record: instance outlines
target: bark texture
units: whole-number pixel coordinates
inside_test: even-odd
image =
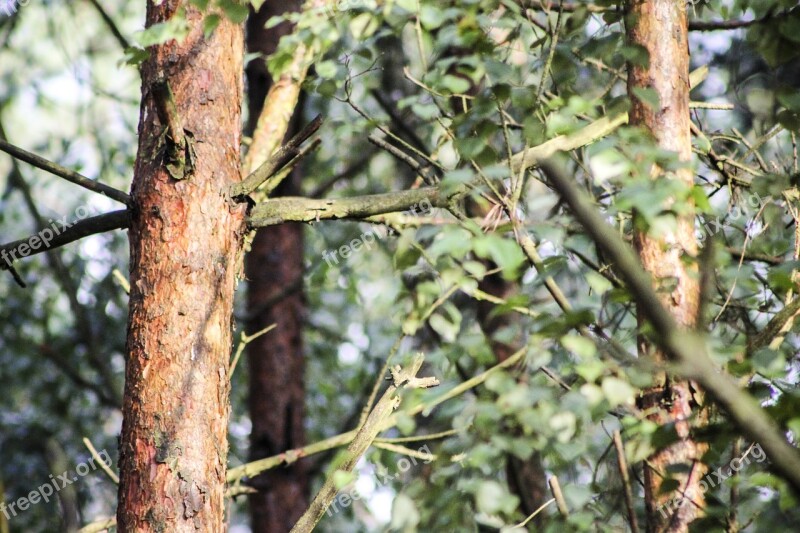
[[[257,230],[252,247],[245,261],[248,284],[247,308],[249,317],[248,332],[258,331],[274,323],[278,325],[274,331],[251,342],[247,352],[249,372],[249,411],[252,422],[250,460],[256,460],[305,445],[304,416],[305,395],[302,332],[305,308],[302,289],[303,259],[303,226],[294,222]],[[308,506],[308,475],[305,462],[299,461],[284,468],[270,470],[254,478],[251,485],[260,491],[249,496],[252,531],[256,533],[288,532]],[[295,99],[278,98],[280,91],[270,91],[273,82],[261,58],[249,62],[247,69],[249,115],[247,131],[252,134],[258,128],[260,132],[247,158],[248,170],[262,163],[263,157],[273,150],[289,130],[285,122],[295,111]],[[251,15],[247,25],[247,47],[249,52],[259,52],[265,57],[274,52],[280,38],[293,30],[289,24],[282,24],[270,29],[263,27],[268,19],[287,11],[297,11],[300,7],[300,0],[285,0],[265,3],[258,12]],[[274,196],[299,194],[299,172],[294,172],[275,192]],[[271,111],[282,117],[277,120],[264,120],[262,113]],[[267,143],[266,149],[258,148]]]
[[[228,446],[229,389],[228,372],[231,347],[232,308],[238,256],[240,252],[244,212],[225,197],[228,186],[241,179],[239,150],[242,88],[243,29],[224,20],[208,40],[203,36],[202,15],[186,1],[147,3],[147,27],[174,17],[179,9],[185,9],[189,30],[187,38],[150,48],[150,57],[142,67],[142,100],[139,131],[139,145],[131,195],[133,205],[130,231],[131,285],[122,435],[120,446],[120,476],[118,522],[120,531],[218,532],[224,530],[224,494]],[[171,140],[163,135],[166,120],[156,107],[158,81],[167,81],[186,138],[194,138],[194,172],[181,180],[173,179],[166,168],[165,148]]]
[[[689,59],[685,2],[681,0],[631,0],[628,5],[627,30],[629,43],[648,51],[649,61],[629,65],[628,88],[632,103],[629,123],[643,127],[651,134],[659,148],[676,153],[681,161],[691,161],[689,98]],[[664,374],[657,376],[654,386],[644,391],[640,398],[640,407],[651,412],[650,418],[662,427],[673,425],[678,440],[648,458],[644,467],[645,495],[649,531],[688,531],[689,524],[702,513],[704,499],[699,484],[707,469],[700,460],[706,448],[692,438],[692,425],[703,422],[703,415],[698,404],[698,392],[691,382],[672,380]],[[699,304],[699,288],[696,271],[683,259],[685,255],[696,257],[697,243],[694,233],[692,215],[686,215],[678,221],[677,230],[656,239],[640,232],[634,235],[634,242],[645,269],[653,275],[662,303],[679,325],[690,328],[696,324]],[[652,168],[653,179],[678,179],[690,186],[693,182],[693,172],[688,167],[669,174],[658,168]],[[639,347],[640,356],[649,356],[664,361],[665,355],[651,346],[642,337]],[[659,98],[655,106],[636,97],[636,90],[653,91]],[[662,484],[671,477],[679,482],[678,492],[662,490]],[[679,505],[665,505],[675,498],[684,497],[688,499]]]

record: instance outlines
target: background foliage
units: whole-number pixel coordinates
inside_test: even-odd
[[[533,171],[519,203],[526,233],[536,240],[548,274],[559,284],[574,309],[566,314],[549,297],[542,274],[531,268],[501,213],[476,192],[473,200],[485,214],[460,222],[441,213],[391,223],[395,233],[333,265],[322,257],[372,229],[367,223],[315,223],[307,228],[306,273],[309,443],[353,428],[390,349],[400,339],[400,356],[425,351],[427,375],[439,376],[444,391],[496,364],[491,347],[478,324],[476,288],[492,263],[520,290],[492,311],[515,316],[494,340],[527,347],[525,363],[492,376],[484,385],[437,408],[429,417],[406,418],[390,436],[426,435],[454,429],[446,438],[418,441],[439,455],[434,462],[398,472],[401,455],[375,448],[359,471],[361,500],[322,522],[319,530],[471,531],[507,528],[525,519],[506,479],[506,458],[540,456],[548,472],[559,477],[571,514],[562,520],[551,506],[549,529],[604,531],[624,530],[626,520],[611,431],[622,428],[629,462],[634,465],[673,436],[669,428],[655,428],[633,407],[636,390],[650,383],[650,369],[620,362],[574,332],[575,325],[594,325],[635,354],[636,322],[629,295],[554,195]],[[625,65],[647,59],[626,43],[618,3],[604,0],[560,13],[543,9],[540,2],[397,0],[349,0],[325,11],[290,15],[298,30],[268,62],[273,73],[282,72],[300,43],[317,52],[303,115],[325,115],[321,148],[304,162],[304,190],[339,197],[410,188],[417,174],[366,139],[378,128],[392,131],[429,158],[417,157],[447,188],[483,176],[514,182],[504,161],[510,155],[626,109]],[[783,344],[742,357],[747,343],[796,292],[798,168],[795,134],[800,128],[800,71],[797,66],[800,14],[793,1],[708,1],[689,6],[692,22],[770,17],[766,22],[731,31],[695,32],[690,40],[693,68],[708,67],[708,75],[691,95],[701,106],[693,108],[696,186],[685,191],[647,178],[649,163],[678,164],[634,129],[625,127],[571,155],[574,178],[594,194],[609,220],[627,234],[634,224],[656,233],[690,200],[701,210],[696,226],[699,238],[716,245],[708,267],[716,273],[706,312],[717,363],[742,380],[796,441],[799,432],[797,335],[790,333]],[[18,288],[9,274],[0,278],[0,391],[0,473],[6,502],[24,495],[48,479],[60,450],[72,467],[87,457],[82,436],[115,455],[123,365],[126,297],[111,271],[127,272],[125,235],[117,231],[18,264],[29,289]],[[91,2],[62,2],[30,1],[11,16],[0,15],[0,124],[8,141],[125,190],[135,156],[139,87],[135,65],[145,46],[180,34],[180,24],[141,32],[144,2],[104,2],[109,15],[133,45],[124,52]],[[112,203],[77,193],[40,172],[1,157],[0,231],[5,242],[36,232],[38,224],[86,208],[108,212]],[[754,532],[798,523],[797,503],[764,463],[752,463],[708,493],[708,516],[697,528],[724,529],[734,496],[739,522]],[[114,512],[115,487],[99,471],[74,484],[81,523]],[[707,433],[711,470],[725,466],[749,446],[717,412]],[[248,419],[243,395],[246,381],[240,367],[233,384],[230,465],[242,464],[247,456]],[[10,521],[12,530],[56,530],[65,511],[53,502],[36,506]],[[245,17],[235,2],[218,2],[206,25],[213,32],[216,16]],[[231,505],[231,524],[246,530],[242,498]],[[312,458],[320,484],[331,455]],[[398,477],[385,486],[374,470],[378,463]],[[546,364],[569,390],[538,370]],[[435,390],[418,393],[425,399],[442,393]]]

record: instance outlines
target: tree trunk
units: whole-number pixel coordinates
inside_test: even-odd
[[[537,450],[526,461],[511,453],[506,456],[506,473],[511,491],[519,497],[522,513],[529,516],[547,501],[547,477],[541,455]],[[496,310],[496,304],[479,300],[477,307],[477,314],[479,325],[487,338],[498,363],[504,361],[523,346],[523,340],[519,325],[513,322],[519,318],[507,313],[493,315],[492,312]],[[518,291],[518,285],[502,278],[501,274],[495,273],[484,278],[479,284],[479,288],[487,293],[507,300]],[[514,328],[515,334],[511,344],[496,339],[495,334],[506,328]],[[546,513],[539,513],[532,524],[538,528],[543,528],[547,518]],[[483,261],[490,271],[498,266],[490,261]]]
[[[201,15],[188,1],[147,2],[147,27],[174,17],[179,9],[185,9],[190,33],[184,40],[151,47],[149,59],[143,64],[138,154],[133,179],[130,236],[131,285],[122,435],[120,446],[120,476],[118,522],[120,531],[223,531],[223,500],[226,472],[232,311],[237,262],[243,230],[243,209],[227,200],[226,188],[240,179],[240,147],[243,41],[242,28],[223,19],[210,38],[204,38]],[[168,170],[165,150],[173,146],[182,129],[196,156],[186,149],[185,175]],[[168,112],[170,98],[156,88],[165,79],[174,97],[175,113]],[[163,136],[168,116],[182,123]]]
[[[303,296],[303,226],[294,222],[258,230],[245,261],[248,284],[248,332],[256,332],[274,323],[278,325],[274,331],[253,341],[248,345],[249,389],[249,411],[252,422],[250,459],[255,460],[305,445],[304,416],[305,395],[304,376],[305,369],[302,338],[305,307]],[[251,485],[260,491],[249,496],[252,530],[256,533],[273,533],[288,532],[308,506],[308,475],[305,462],[299,461],[285,467],[268,471],[254,478]],[[266,57],[274,52],[281,37],[293,29],[288,23],[267,29],[263,26],[270,17],[301,8],[298,0],[266,2],[257,13],[251,14],[247,28],[247,48],[250,53],[257,52]],[[247,131],[251,135],[256,129],[272,81],[264,61],[259,58],[250,62],[247,68],[249,115]],[[273,196],[300,194],[299,174],[296,170],[275,192]],[[248,170],[261,163],[254,152],[247,159]],[[295,111],[293,102],[282,114],[289,116]],[[271,121],[276,130],[287,129]]]
[[[631,0],[627,17],[627,31],[629,43],[647,50],[650,60],[630,64],[628,79],[628,89],[632,104],[630,122],[649,131],[659,148],[677,153],[680,160],[688,163],[691,159],[689,100],[689,64],[686,9],[683,0]],[[651,412],[650,418],[661,426],[674,425],[678,440],[650,456],[644,465],[645,495],[649,531],[688,531],[688,526],[702,511],[704,500],[699,483],[706,471],[701,459],[705,447],[694,440],[691,434],[692,424],[703,423],[703,414],[698,407],[696,388],[690,382],[671,379],[662,373],[657,377],[653,386],[643,391],[640,400],[640,407]],[[634,243],[644,266],[652,275],[658,287],[661,301],[681,326],[692,327],[696,323],[699,304],[699,288],[696,269],[684,263],[683,256],[696,257],[697,243],[693,227],[693,213],[680,217],[675,231],[656,239],[638,231],[634,236]],[[678,179],[691,186],[693,182],[693,171],[688,166],[669,174],[658,168],[652,168],[653,179]],[[639,354],[663,361],[665,356],[640,337]],[[634,89],[653,91],[659,100],[655,106],[638,98]],[[662,491],[662,483],[671,477],[679,482],[678,493],[671,489]],[[678,505],[669,505],[673,498],[680,498],[683,493],[688,497]]]

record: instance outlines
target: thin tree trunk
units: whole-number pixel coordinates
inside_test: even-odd
[[[631,0],[626,22],[629,44],[643,48],[649,53],[649,61],[632,62],[629,69],[628,88],[632,103],[630,122],[649,131],[659,148],[677,153],[680,160],[688,163],[691,159],[689,100],[689,61],[685,2],[681,0]],[[689,524],[702,513],[704,498],[699,483],[706,471],[701,459],[705,447],[693,439],[692,425],[704,423],[704,415],[698,405],[696,388],[690,382],[671,379],[660,373],[652,387],[642,391],[640,406],[651,413],[650,418],[662,427],[673,424],[678,440],[649,457],[644,466],[645,494],[649,531],[688,531]],[[686,214],[679,219],[676,231],[656,239],[638,231],[633,238],[644,268],[654,275],[662,302],[681,326],[692,327],[696,323],[699,304],[699,287],[695,268],[687,265],[683,256],[696,257],[697,243],[693,228],[693,214]],[[654,179],[679,179],[691,187],[694,173],[688,167],[668,175],[660,168],[652,168]],[[639,356],[650,356],[663,361],[664,355],[640,337]],[[678,492],[668,491],[662,493],[662,485],[667,478],[675,478],[679,483]],[[658,96],[658,104],[636,97],[643,90]],[[680,498],[683,493],[689,498],[678,505],[669,505],[673,498]]]
[[[302,334],[305,306],[302,289],[303,277],[303,226],[294,222],[258,230],[245,261],[248,284],[248,331],[258,331],[274,323],[278,326],[273,332],[256,339],[248,345],[249,389],[249,411],[252,422],[250,460],[254,460],[277,454],[289,449],[302,447],[305,443],[304,418],[305,388]],[[257,533],[273,533],[288,532],[308,506],[308,475],[305,462],[299,461],[284,468],[270,470],[252,480],[252,485],[260,491],[249,497],[252,530]],[[274,52],[281,37],[293,29],[286,23],[266,30],[264,24],[273,16],[300,9],[300,0],[266,2],[257,13],[251,14],[247,28],[247,46],[249,53],[258,52],[265,57]],[[247,66],[249,113],[247,132],[251,135],[255,131],[261,115],[272,80],[263,61],[259,57]],[[296,170],[272,195],[299,195],[299,174]],[[261,163],[258,153],[265,139],[263,131],[247,160],[248,169]],[[275,138],[269,140],[271,145],[283,138],[287,128],[270,119]],[[289,108],[282,111],[282,116],[292,116],[295,104],[287,100]]]
[[[204,38],[202,15],[186,1],[147,2],[147,27],[172,18],[179,9],[185,9],[190,33],[182,42],[171,41],[152,48],[142,68],[142,96],[138,152],[132,189],[133,210],[130,229],[131,283],[126,375],[121,443],[118,521],[120,531],[216,532],[224,530],[224,494],[228,446],[229,388],[228,373],[231,344],[231,322],[237,262],[243,230],[243,209],[231,203],[225,194],[228,186],[240,179],[240,120],[242,89],[243,32],[241,27],[223,20],[209,39]],[[180,136],[183,128],[186,145],[193,145],[195,158],[187,148],[184,172],[167,171],[165,149]],[[175,117],[182,123],[163,136],[170,106],[162,80],[166,81],[174,97]]]
[[[528,459],[523,460],[511,453],[507,454],[506,472],[510,489],[520,498],[522,514],[530,515],[547,500],[547,477],[540,452],[534,452]],[[513,323],[517,318],[507,313],[496,315],[492,315],[497,306],[491,302],[479,301],[477,308],[478,323],[487,338],[498,363],[504,361],[524,345],[519,325]],[[479,288],[489,294],[505,299],[512,297],[518,291],[517,284],[505,280],[497,273],[485,277],[479,284]],[[510,343],[500,341],[493,337],[503,329],[516,327],[514,336]],[[540,513],[534,520],[534,525],[539,528],[543,527],[547,517],[546,513]],[[491,269],[496,268],[495,264],[489,261],[483,261]]]

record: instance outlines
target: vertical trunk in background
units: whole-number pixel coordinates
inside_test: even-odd
[[[677,153],[680,160],[688,162],[691,158],[689,99],[689,64],[686,8],[684,0],[629,0],[626,24],[629,43],[646,49],[649,54],[649,63],[645,65],[632,64],[629,69],[628,90],[632,103],[630,122],[648,130],[660,148]],[[649,531],[688,531],[688,526],[701,512],[705,502],[698,483],[706,472],[701,460],[704,447],[692,439],[692,423],[702,423],[702,415],[696,403],[692,383],[677,381],[661,374],[652,387],[642,392],[639,406],[651,412],[650,418],[662,426],[673,424],[678,436],[677,441],[648,458],[644,466],[645,492]],[[693,228],[692,214],[680,218],[675,232],[658,239],[639,233],[634,236],[635,245],[644,266],[657,282],[670,288],[658,287],[662,303],[681,326],[692,327],[696,322],[699,303],[699,289],[696,272],[682,260],[682,255],[696,256],[697,244]],[[671,477],[678,480],[680,490],[692,499],[674,509],[670,506],[661,512],[661,506],[673,498],[680,497],[681,492],[662,492],[663,480]],[[667,176],[661,169],[653,168],[653,179],[678,179],[691,186],[694,173],[687,167]],[[636,97],[635,89],[654,91],[660,102],[655,109]],[[664,354],[640,339],[639,353],[664,361]]]
[[[530,515],[547,501],[547,478],[540,453],[534,452],[526,461],[511,453],[507,454],[506,474],[511,491],[519,497],[523,514]],[[524,344],[519,325],[513,322],[519,318],[508,313],[493,315],[492,312],[497,310],[496,304],[479,300],[477,308],[478,322],[487,339],[498,362],[503,362]],[[518,284],[507,281],[497,273],[485,277],[479,284],[479,288],[489,294],[505,299],[511,298],[518,290]],[[515,334],[510,343],[499,341],[494,336],[502,330],[516,327]],[[540,513],[534,520],[533,525],[539,528],[543,527],[547,517],[546,513]],[[489,261],[484,261],[488,270],[496,269],[497,265]]]
[[[304,362],[302,336],[304,305],[302,288],[303,278],[303,227],[298,224],[283,224],[258,230],[245,263],[248,282],[248,332],[255,332],[276,322],[277,328],[269,334],[256,339],[248,345],[249,387],[249,409],[252,422],[250,459],[255,460],[305,445],[304,418]],[[300,461],[288,466],[268,471],[252,480],[252,485],[260,491],[249,496],[252,530],[256,533],[287,533],[308,506],[308,476],[304,462]],[[257,52],[266,57],[274,51],[280,38],[292,29],[286,23],[266,30],[264,25],[272,16],[300,8],[299,0],[266,2],[257,13],[251,14],[247,28],[247,45],[249,53]],[[263,61],[256,58],[247,67],[249,118],[247,132],[251,135],[256,129],[272,80]],[[299,194],[299,174],[295,171],[272,196]],[[259,141],[247,160],[246,169],[250,170],[263,161],[256,152],[263,143]],[[278,142],[287,129],[277,121],[270,121]],[[290,117],[295,107],[292,101],[282,113]],[[281,102],[269,102],[278,107]]]
[[[150,57],[142,66],[142,94],[138,151],[132,188],[133,211],[130,229],[131,285],[122,433],[120,447],[120,476],[118,522],[120,531],[216,532],[224,530],[224,494],[228,445],[229,388],[228,373],[231,344],[232,309],[237,262],[243,229],[243,209],[229,202],[225,190],[240,178],[240,147],[243,41],[242,28],[223,20],[209,39],[203,38],[202,15],[186,1],[147,3],[147,27],[172,18],[178,9],[185,9],[190,33],[182,42],[172,41],[150,48]],[[163,150],[165,128],[156,109],[154,89],[160,79],[168,81],[183,128],[194,136],[195,172],[185,180],[174,180],[165,169]]]

